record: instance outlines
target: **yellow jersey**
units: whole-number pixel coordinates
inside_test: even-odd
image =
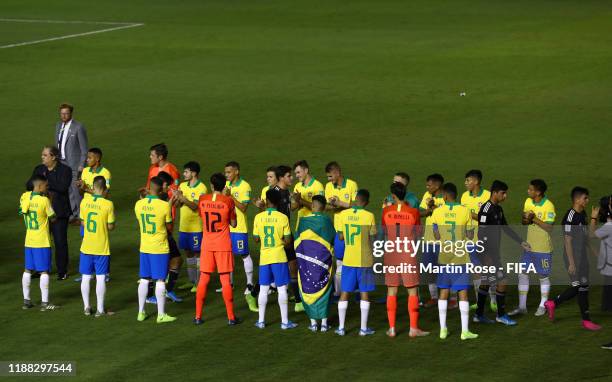
[[[373,264],[373,258],[370,238],[376,235],[375,215],[359,206],[354,206],[339,213],[338,217],[339,225],[341,229],[336,231],[343,234],[345,247],[343,265],[354,267],[371,267]]]
[[[335,197],[340,201],[344,202],[349,204],[355,200],[357,191],[358,191],[358,186],[356,182],[352,180],[347,178],[343,178],[342,184],[336,186],[333,182],[328,182],[325,187],[324,194],[329,203],[330,198]],[[333,213],[334,220],[334,226],[336,231],[342,231],[342,227],[339,220],[339,214],[343,211],[337,211]]]
[[[251,188],[249,184],[241,178],[239,178],[238,181],[231,185],[229,181],[226,183],[226,187],[230,188],[231,195],[230,196],[241,203],[248,205],[251,199]],[[241,211],[238,207],[235,207],[236,215],[237,219],[237,223],[236,227],[230,227],[230,232],[237,233],[247,233],[248,229],[246,216],[246,212]]]
[[[266,193],[270,188],[269,184],[268,186],[263,187],[261,193],[260,198],[262,201],[266,201],[267,199]]]
[[[302,199],[308,202],[312,202],[312,197],[316,195],[324,196],[325,194],[324,188],[321,182],[320,182],[313,177],[312,176],[310,182],[307,184],[300,182],[297,183],[294,188],[294,193],[299,193]],[[296,223],[296,230],[299,225],[300,218],[311,214],[312,212],[309,208],[305,207],[301,207],[298,211]]]
[[[194,211],[190,208],[184,205],[180,207],[179,232],[193,233],[197,232],[201,233],[203,229],[202,226],[202,222],[198,210]],[[184,182],[179,185],[179,189],[188,200],[197,204],[201,195],[205,195],[208,191],[206,185],[199,180],[192,186],[188,182]]]
[[[439,264],[466,264],[470,262],[469,255],[465,248],[466,240],[472,240],[467,237],[466,232],[472,230],[470,210],[456,202],[453,203],[447,202],[434,210],[431,217],[433,228],[439,232],[440,236],[441,246],[438,261]]]
[[[491,193],[488,190],[481,188],[478,194],[473,195],[470,191],[466,191],[462,194],[461,201],[461,205],[467,208],[472,213],[478,215],[481,206],[485,204],[490,198]],[[478,222],[477,219],[472,219],[470,224],[474,229],[474,237],[477,237]]]
[[[99,195],[93,195],[88,199],[83,199],[80,205],[80,218],[83,223],[83,228],[84,234],[80,250],[83,254],[94,255],[110,255],[108,224],[114,224],[115,220],[114,207],[113,202]]]
[[[172,222],[171,205],[166,201],[161,200],[158,196],[149,195],[135,203],[134,211],[140,227],[140,252],[151,254],[169,254],[168,235],[166,224]]]
[[[423,196],[423,197],[419,206],[419,210],[425,210],[428,208],[427,201],[428,199],[433,198],[436,208],[441,206],[445,204],[442,192],[434,197],[427,190]],[[432,215],[426,217],[425,221],[424,234],[424,240],[431,241],[435,240],[433,233],[433,224]]]
[[[276,263],[287,263],[287,258],[283,238],[291,236],[289,221],[286,215],[279,212],[274,208],[269,208],[255,216],[253,227],[253,236],[259,238],[261,243],[260,256],[260,265],[264,265]]]
[[[527,237],[527,241],[531,246],[532,252],[545,253],[552,253],[553,247],[551,237],[549,233],[534,223],[533,223],[528,226]],[[527,198],[525,202],[523,212],[533,212],[537,218],[548,224],[553,224],[555,220],[556,216],[555,208],[553,203],[545,197],[539,203],[535,203],[533,199]]]
[[[87,185],[93,191],[93,182],[96,176],[103,176],[106,181],[106,185],[107,189],[110,189],[111,183],[111,174],[109,170],[104,167],[100,166],[95,170],[90,167],[86,167],[83,171],[81,175],[81,179],[85,185]],[[91,199],[92,195],[88,192],[85,192],[83,198],[84,199]]]
[[[24,220],[26,229],[25,247],[34,248],[50,248],[49,223],[49,219],[55,216],[49,198],[38,193],[34,192],[25,192],[20,198],[20,208],[19,213],[24,216]]]

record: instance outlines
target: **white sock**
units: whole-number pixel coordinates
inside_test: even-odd
[[[348,306],[348,301],[339,301],[338,304],[339,324],[339,329],[344,329],[345,324],[346,314]]]
[[[106,280],[105,282],[106,276],[104,275],[96,275],[96,287],[97,307],[97,311],[101,313],[105,312],[104,303],[105,299],[106,287]]]
[[[198,269],[197,271],[196,265],[197,259],[194,257],[187,257],[186,259],[187,269],[188,279],[189,279],[191,283],[195,283],[197,278]]]
[[[165,296],[166,286],[164,281],[157,280],[155,287],[155,294],[157,302],[158,314],[158,316],[163,316],[165,313]]]
[[[541,297],[540,306],[544,308],[544,303],[548,300],[549,292],[550,292],[551,284],[550,279],[547,277],[540,279],[540,285]]]
[[[440,324],[440,328],[442,329],[446,328],[446,318],[447,314],[448,300],[444,300],[438,299],[439,320]]]
[[[459,301],[459,307],[461,318],[461,320],[462,332],[466,332],[469,331],[469,302],[467,301]]]
[[[310,319],[310,322],[311,326],[313,325],[317,325],[317,321],[314,319]]]
[[[145,311],[145,305],[148,292],[148,288],[149,280],[147,279],[140,279],[138,289],[139,310],[139,314],[140,313]]]
[[[243,257],[243,263],[247,281],[247,285],[253,285],[253,274],[254,266],[253,261],[250,255],[245,256],[247,257]]]
[[[362,331],[367,329],[368,317],[370,306],[370,302],[365,300],[361,300],[360,302],[361,318],[361,327]]]
[[[268,298],[268,292],[270,287],[267,285],[261,285],[258,297],[259,317],[259,322],[265,322],[265,314]]]
[[[518,284],[519,298],[519,309],[526,310],[527,308],[526,304],[527,302],[527,297],[529,289],[529,276],[525,274],[520,273],[518,276],[519,286]]]
[[[90,302],[90,281],[92,277],[91,275],[82,275],[81,284],[81,291],[84,307],[86,309],[91,307]]]
[[[342,265],[343,264],[342,260],[336,260],[336,272],[334,276],[334,294],[335,296],[339,296],[341,292],[341,285]]]
[[[438,289],[436,284],[434,283],[430,283],[429,285],[428,283],[429,291],[431,299],[438,299]]]
[[[40,276],[40,283],[41,295],[41,299],[43,303],[48,303],[49,301],[49,275],[46,273],[42,273]]]
[[[492,303],[496,303],[496,286],[495,284],[491,284],[489,288],[489,292],[490,300]]]
[[[321,321],[321,325],[323,326],[327,326],[328,325],[327,320],[328,320],[327,318],[323,318]]]
[[[278,302],[280,309],[281,317],[281,321],[284,325],[288,323],[288,296],[287,285],[283,285],[285,286],[280,286],[277,288],[278,292]]]
[[[30,300],[30,293],[31,277],[31,273],[27,272],[24,272],[22,278],[22,285],[24,300]]]
[[[478,291],[481,284],[481,279],[479,278],[473,280],[474,291],[476,299],[478,299]]]

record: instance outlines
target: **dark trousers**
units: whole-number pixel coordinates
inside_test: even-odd
[[[604,276],[603,280],[602,301],[602,310],[605,311],[612,311],[612,276]]]
[[[67,274],[69,257],[68,256],[68,242],[67,238],[68,222],[68,218],[57,218],[50,226],[55,246],[55,262],[58,275],[62,275]]]

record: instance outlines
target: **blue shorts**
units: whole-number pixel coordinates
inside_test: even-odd
[[[345,247],[345,243],[344,241],[339,239],[338,237],[338,233],[336,233],[334,240],[334,254],[337,260],[342,260],[344,256]]]
[[[523,263],[527,266],[532,263],[536,269],[537,274],[541,276],[546,277],[550,275],[552,262],[552,253],[545,253],[533,252],[525,251],[521,258],[521,263]]]
[[[358,289],[361,292],[372,292],[375,288],[375,278],[374,273],[371,267],[355,267],[343,265],[341,277],[341,291],[351,293]]]
[[[157,280],[165,280],[168,274],[169,258],[169,254],[150,254],[140,252],[140,278],[149,278]]]
[[[84,236],[84,226],[82,225],[80,225],[80,237],[83,238]]]
[[[233,254],[238,255],[245,256],[249,254],[249,248],[248,233],[230,233]]]
[[[179,249],[192,251],[193,252],[200,252],[201,248],[202,232],[179,232],[179,244],[178,242]]]
[[[434,265],[438,265],[438,258],[440,249],[440,245],[425,245],[422,254],[422,263],[425,265],[431,264]]]
[[[475,265],[482,265],[481,256],[482,254],[478,252],[476,246],[474,245],[466,245],[466,249],[469,254],[471,263]]]
[[[286,285],[289,283],[290,275],[289,270],[288,263],[271,263],[273,264],[259,265],[259,284],[265,286],[269,285],[274,282],[277,287]]]
[[[51,272],[51,247],[43,248],[37,248],[25,247],[25,269],[30,270],[34,270],[38,272]]]
[[[95,273],[97,275],[105,275],[109,273],[110,267],[110,256],[102,255],[90,255],[81,253],[80,257],[79,268],[79,273],[86,275],[91,275]]]
[[[470,274],[467,271],[467,267],[464,265],[454,265],[453,268],[461,267],[460,268],[459,272],[449,272],[444,269],[438,275],[437,284],[438,288],[443,289],[449,289],[456,292],[456,291],[467,290],[471,286],[472,282]]]

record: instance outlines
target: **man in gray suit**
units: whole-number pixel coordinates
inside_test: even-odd
[[[72,183],[69,190],[69,195],[71,211],[70,219],[71,223],[79,222],[79,208],[82,197],[79,192],[79,188],[76,183],[80,177],[80,174],[83,170],[86,160],[88,149],[88,143],[86,131],[84,125],[72,118],[73,106],[69,104],[61,104],[59,108],[60,116],[60,122],[56,123],[55,141],[59,150],[61,163],[65,164],[71,168],[72,172]]]

